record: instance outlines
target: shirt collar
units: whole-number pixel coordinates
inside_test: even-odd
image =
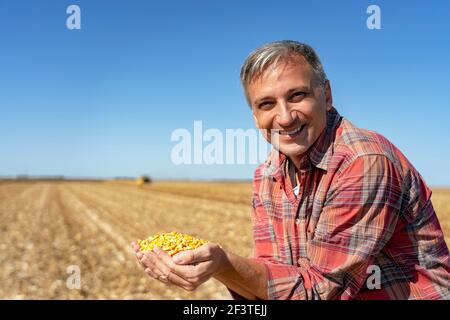
[[[323,170],[327,171],[330,159],[334,152],[333,147],[333,142],[335,139],[336,130],[340,123],[342,119],[340,115],[333,106],[332,109],[327,112],[327,123],[326,127],[318,139],[313,145],[308,153],[308,157],[313,165]]]
[[[336,129],[339,125],[342,119],[340,115],[333,106],[330,111],[327,112],[327,122],[326,127],[313,145],[308,153],[307,158],[305,158],[305,166],[309,162],[316,167],[326,171],[333,152],[333,143],[335,136]],[[287,168],[287,161],[288,157],[284,154],[278,151],[273,148],[264,164],[263,176],[272,176],[276,177],[285,173]]]

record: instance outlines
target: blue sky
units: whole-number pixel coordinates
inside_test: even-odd
[[[170,138],[174,129],[185,128],[192,131],[195,120],[203,120],[203,128],[253,128],[254,124],[239,83],[239,69],[248,53],[261,44],[280,39],[293,39],[311,44],[320,56],[332,86],[335,108],[357,126],[380,132],[399,147],[431,186],[450,186],[450,129],[450,65],[448,61],[450,54],[450,3],[446,1],[231,1],[220,0],[146,1],[61,1],[0,1],[0,177],[21,174],[96,177],[135,176],[146,173],[157,179],[251,179],[255,165],[173,165],[170,155],[175,143]],[[381,31],[366,28],[367,8],[372,3],[381,8]],[[76,3],[81,9],[81,30],[68,30],[66,7]]]

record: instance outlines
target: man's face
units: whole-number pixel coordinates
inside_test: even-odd
[[[331,90],[328,81],[325,90],[321,87],[312,68],[303,57],[294,57],[292,61],[279,63],[276,67],[269,66],[262,76],[252,81],[246,90],[252,107],[253,116],[257,127],[261,129],[266,139],[278,150],[291,158],[296,165],[321,134],[326,125],[326,112],[332,108]]]

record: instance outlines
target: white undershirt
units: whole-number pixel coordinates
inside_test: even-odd
[[[294,191],[295,196],[298,196],[299,192],[299,185],[297,185],[297,186],[293,188],[293,193]]]

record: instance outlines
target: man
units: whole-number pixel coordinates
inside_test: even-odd
[[[159,249],[145,255],[134,245],[138,259],[151,277],[177,285],[187,290],[193,290],[212,277],[222,282],[230,291],[234,298],[257,299],[450,299],[449,289],[450,259],[442,231],[430,200],[431,192],[419,174],[400,151],[385,138],[377,133],[357,128],[341,116],[333,106],[331,88],[319,59],[313,49],[307,45],[292,41],[279,41],[261,47],[250,54],[241,69],[241,80],[257,126],[274,147],[266,162],[255,170],[253,189],[253,214],[254,252],[251,258],[240,257],[223,249],[217,244],[209,243],[195,250],[180,253],[172,258]]]

